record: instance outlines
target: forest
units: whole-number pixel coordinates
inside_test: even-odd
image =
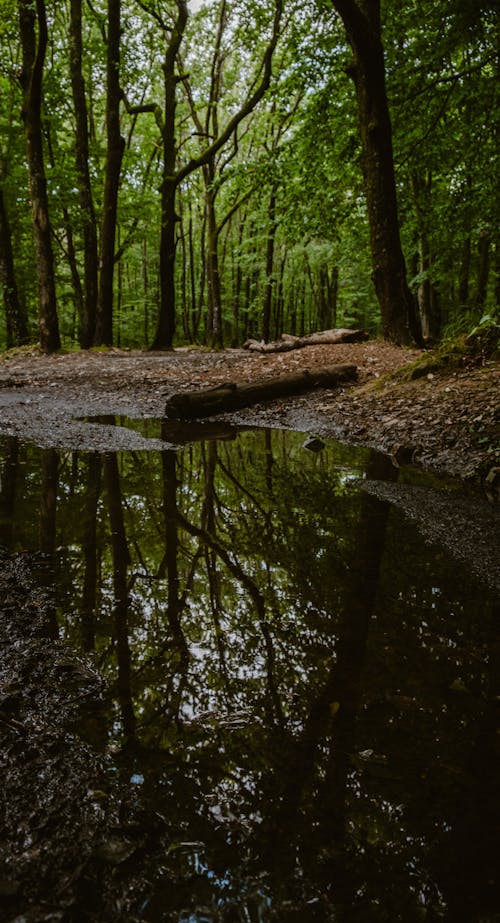
[[[0,920],[31,923],[498,923],[500,799],[498,765],[500,534],[500,241],[498,235],[498,19],[492,0],[0,0]]]
[[[498,104],[498,25],[493,0],[426,0],[386,3],[345,0],[207,0],[203,3],[181,0],[0,0],[0,189],[1,349],[36,343],[48,354],[63,348],[107,347],[169,349],[173,345],[241,346],[249,337],[270,341],[284,333],[300,335],[327,328],[356,326],[401,345],[431,343],[495,319],[500,297],[497,174]]]

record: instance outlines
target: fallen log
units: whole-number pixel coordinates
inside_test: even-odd
[[[295,336],[288,334],[283,334],[279,340],[267,343],[253,339],[249,339],[243,344],[243,348],[253,352],[269,353],[280,352],[286,352],[312,345],[333,345],[341,343],[350,343],[366,341],[370,337],[365,331],[358,329],[336,328],[317,332],[302,336]]]
[[[195,419],[241,408],[282,397],[298,394],[320,387],[332,388],[338,386],[341,382],[357,379],[357,366],[350,364],[338,364],[333,366],[307,370],[281,376],[276,378],[260,379],[250,383],[226,382],[216,387],[197,391],[176,393],[166,401],[165,416],[169,419]]]

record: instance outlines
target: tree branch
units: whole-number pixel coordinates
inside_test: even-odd
[[[280,33],[280,26],[283,9],[283,0],[276,0],[276,6],[274,18],[272,35],[263,58],[263,74],[259,84],[241,108],[229,122],[219,136],[206,150],[196,157],[192,158],[185,166],[180,168],[175,175],[176,186],[192,172],[208,163],[230,138],[240,123],[255,107],[262,98],[269,87],[272,73],[272,59]]]

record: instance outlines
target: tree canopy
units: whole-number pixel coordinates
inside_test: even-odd
[[[499,309],[499,266],[497,166],[498,100],[497,21],[493,0],[461,0],[452,7],[443,0],[390,4],[320,0],[306,6],[293,0],[86,0],[20,0],[15,4],[0,2],[0,253],[2,329],[1,348],[37,341],[48,351],[73,344],[168,348],[175,344],[241,345],[249,336],[268,339],[351,323],[398,342],[438,339],[445,331],[466,329]]]

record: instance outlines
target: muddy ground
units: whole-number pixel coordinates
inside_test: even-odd
[[[430,363],[405,376],[386,379],[386,375],[421,358],[419,353],[376,342],[360,344],[309,347],[284,354],[259,355],[236,349],[219,352],[180,349],[164,354],[117,350],[49,356],[23,350],[0,359],[0,433],[46,446],[103,450],[156,448],[163,443],[146,439],[134,430],[92,420],[105,414],[131,418],[162,417],[166,399],[176,391],[211,386],[226,380],[247,381],[299,369],[349,362],[358,366],[358,382],[334,391],[323,390],[226,415],[231,423],[293,428],[390,451],[397,460],[461,478],[469,487],[451,503],[417,486],[398,494],[396,485],[372,484],[372,491],[397,491],[389,498],[418,520],[431,539],[446,545],[475,574],[500,590],[498,506],[494,501],[494,469],[499,467],[499,363],[479,356],[441,370]],[[147,919],[142,910],[153,870],[170,845],[168,819],[144,810],[110,775],[110,757],[83,728],[97,728],[107,689],[93,663],[55,638],[49,600],[39,584],[37,556],[3,554],[0,549],[0,765],[2,773],[0,828],[0,919],[20,923],[51,921],[130,921]]]
[[[158,447],[131,430],[93,423],[91,418],[108,414],[133,418],[162,417],[167,397],[176,391],[209,387],[227,380],[249,381],[307,368],[330,366],[337,363],[354,363],[358,369],[358,383],[332,391],[322,390],[225,415],[227,420],[244,424],[291,428],[336,437],[347,442],[379,448],[427,467],[478,484],[500,460],[499,441],[500,420],[499,395],[500,363],[480,356],[443,369],[435,369],[429,356],[424,355],[425,365],[408,381],[385,376],[420,359],[423,354],[375,341],[360,344],[318,345],[283,353],[262,355],[236,349],[221,351],[179,349],[164,353],[116,350],[43,356],[34,351],[13,351],[0,360],[0,434],[14,435],[47,446],[109,450]]]

